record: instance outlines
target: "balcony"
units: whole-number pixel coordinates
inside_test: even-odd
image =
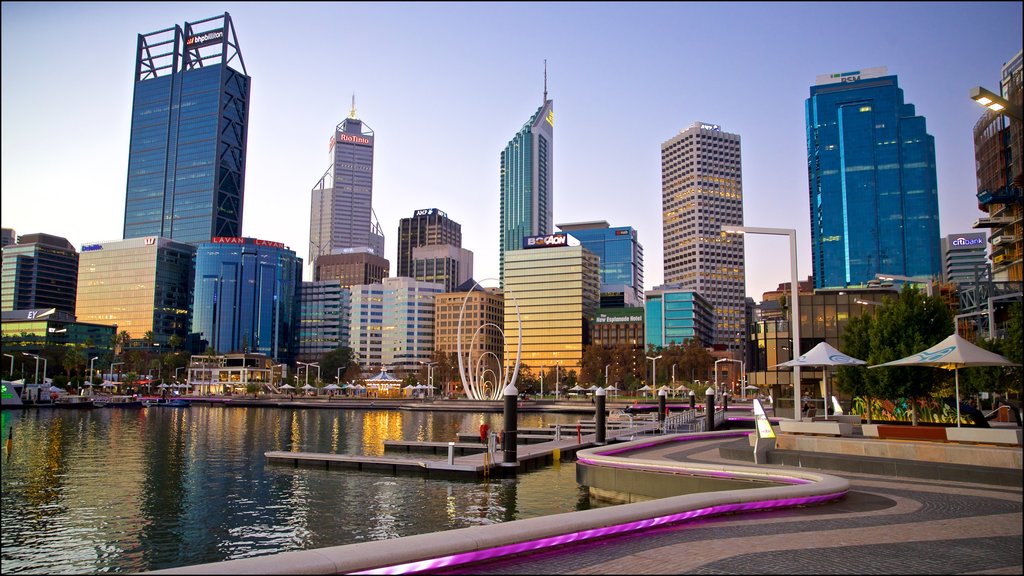
[[[1010,224],[1013,220],[1013,218],[1009,216],[1004,216],[1000,215],[1000,216],[977,218],[971,227],[975,229],[982,228],[999,228]]]
[[[986,206],[990,204],[1006,204],[1020,201],[1022,197],[1022,192],[1020,188],[1016,188],[1008,185],[1008,186],[994,190],[987,189],[978,192],[977,195],[979,206]]]
[[[1020,239],[1016,235],[1004,233],[994,238],[990,239],[992,246],[1003,246],[1011,244],[1016,242]]]

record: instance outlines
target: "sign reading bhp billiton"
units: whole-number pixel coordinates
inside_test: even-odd
[[[188,37],[185,42],[186,48],[191,49],[210,45],[220,43],[223,41],[224,33],[224,29],[218,29],[205,32],[200,34],[196,34]]]

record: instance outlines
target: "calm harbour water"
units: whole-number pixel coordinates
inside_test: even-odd
[[[5,573],[57,573],[134,572],[390,538],[599,507],[576,482],[573,463],[557,464],[510,479],[485,481],[440,480],[366,472],[296,468],[264,462],[264,451],[285,450],[381,455],[384,440],[453,440],[457,431],[476,431],[482,421],[500,430],[501,414],[324,409],[245,408],[197,405],[187,409],[160,408],[75,410],[57,409],[5,410],[1,413],[4,441],[13,430],[11,452],[4,455],[2,470],[2,568]],[[538,427],[553,423],[574,423],[581,416],[520,414],[519,428]]]

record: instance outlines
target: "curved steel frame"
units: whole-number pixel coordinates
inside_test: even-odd
[[[510,377],[503,373],[502,386],[497,386],[489,399],[482,390],[478,389],[471,366],[468,375],[464,360],[462,348],[462,329],[465,307],[472,292],[478,287],[483,288],[479,282],[475,282],[464,298],[460,311],[457,327],[457,354],[461,381],[468,397],[475,400],[502,400],[504,389],[509,385],[514,386],[518,376],[521,358],[522,336],[522,328],[521,315],[518,307],[518,303],[513,294],[506,288],[504,295],[512,297],[516,310],[518,325],[518,336],[515,367]],[[469,361],[472,362],[472,341]],[[502,341],[504,346],[505,336],[502,330]],[[482,280],[498,280],[493,277]],[[478,328],[477,333],[481,330],[485,325]]]

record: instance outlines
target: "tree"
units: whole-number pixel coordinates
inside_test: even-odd
[[[347,347],[339,347],[321,356],[319,363],[322,375],[330,379],[337,378],[339,367],[341,370],[342,376],[347,377],[353,360],[352,350]]]
[[[184,340],[180,335],[174,334],[169,337],[168,342],[169,347],[172,352],[176,352],[180,350],[183,344]]]
[[[834,380],[837,386],[852,397],[863,397],[867,411],[865,416],[868,423],[872,424],[872,399],[883,393],[879,379],[880,373],[876,370],[871,370],[858,366],[839,366]],[[842,337],[842,350],[848,355],[855,358],[864,359],[868,358],[871,353],[871,329],[874,317],[868,314],[851,318],[846,325]]]
[[[88,363],[81,345],[78,345],[66,351],[62,360],[62,366],[64,367],[68,380],[70,381],[72,371],[79,375],[82,368]]]

